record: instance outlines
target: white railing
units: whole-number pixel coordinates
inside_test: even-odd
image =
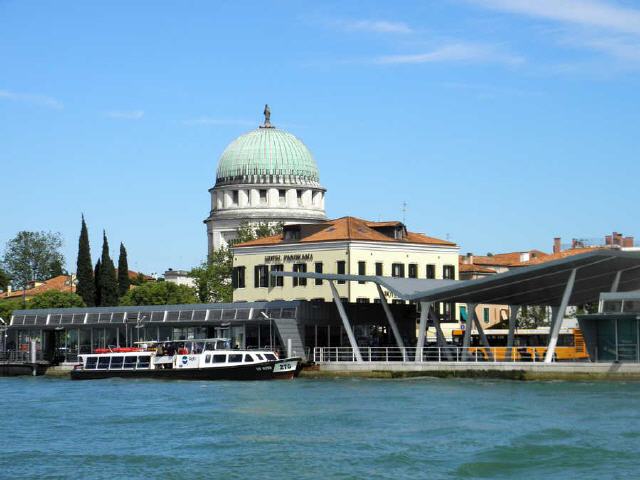
[[[471,347],[467,348],[454,346],[446,346],[444,347],[424,347],[420,349],[413,347],[404,348],[396,347],[360,347],[359,351],[364,362],[415,362],[417,357],[417,362],[543,362],[546,347]],[[313,361],[317,363],[338,362],[356,362],[356,355],[352,347],[315,347],[313,351]]]

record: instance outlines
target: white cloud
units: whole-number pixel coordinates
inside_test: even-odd
[[[29,94],[14,92],[6,90],[0,90],[0,99],[4,99],[12,101],[22,102],[48,108],[59,109],[63,109],[63,103],[55,98],[47,96],[35,94]]]
[[[601,28],[620,33],[640,35],[640,10],[628,8],[598,0],[469,0],[475,4],[497,10],[527,15],[533,17],[544,18],[576,25]]]
[[[382,20],[353,20],[349,21],[338,21],[334,23],[341,28],[348,31],[362,31],[378,33],[383,33],[406,34],[413,33],[413,30],[410,26],[403,22],[398,22]]]
[[[132,110],[130,111],[113,111],[107,112],[107,116],[114,119],[137,120],[142,119],[144,115],[144,110]]]
[[[525,60],[521,57],[502,52],[494,47],[487,45],[483,45],[463,43],[457,43],[441,46],[428,52],[413,54],[405,54],[381,56],[375,59],[374,63],[386,65],[395,64],[419,64],[424,63],[447,62],[488,63],[499,63],[511,65],[522,64]]]
[[[186,125],[207,125],[230,126],[241,126],[245,127],[256,126],[257,122],[253,121],[228,119],[211,117],[209,116],[202,116],[191,119],[188,119],[181,122]]]

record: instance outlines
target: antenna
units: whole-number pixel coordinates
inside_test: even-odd
[[[407,205],[406,201],[403,201],[402,206],[402,223],[405,224],[406,224],[406,217]]]

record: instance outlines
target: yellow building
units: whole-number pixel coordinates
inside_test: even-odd
[[[344,217],[316,224],[286,225],[282,234],[237,244],[232,248],[234,268],[233,273],[234,301],[289,300],[334,301],[328,282],[317,279],[311,279],[269,276],[271,271],[284,271],[386,276],[411,278],[458,279],[458,260],[459,248],[455,243],[408,231],[403,223],[395,221],[387,222],[373,222],[351,217]],[[370,282],[336,282],[339,296],[348,303],[372,303],[380,301],[376,285]],[[439,309],[445,319],[456,319],[451,305],[442,305]],[[390,292],[384,291],[385,296],[390,303],[406,303],[402,300],[394,299]]]

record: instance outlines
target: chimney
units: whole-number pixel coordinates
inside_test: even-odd
[[[622,234],[618,233],[619,232],[614,232],[613,235],[614,238],[613,243],[618,246],[622,246]]]
[[[634,246],[634,237],[632,236],[626,236],[628,237],[624,237],[622,245],[625,248],[630,248]]]
[[[553,249],[553,253],[560,253],[561,251],[561,239],[560,237],[556,237],[554,238]]]
[[[472,252],[468,252],[466,255],[465,264],[473,265],[474,261],[474,256]]]

